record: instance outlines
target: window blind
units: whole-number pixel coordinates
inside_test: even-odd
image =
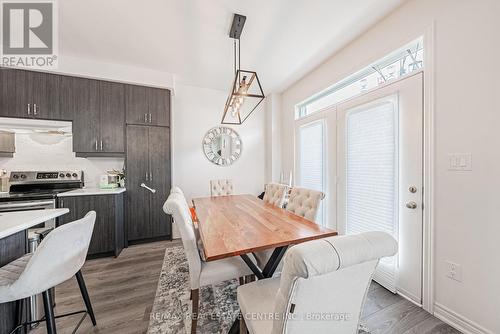
[[[385,99],[376,103],[357,108],[347,113],[346,136],[347,141],[346,154],[346,234],[355,234],[370,231],[383,231],[389,233],[397,239],[398,229],[398,223],[397,188],[398,184],[397,129],[397,106],[393,100]],[[396,292],[396,257],[381,259],[374,276],[374,279],[389,290]]]
[[[304,125],[299,128],[299,186],[302,187],[325,192],[325,128],[324,121],[320,120]],[[316,222],[319,224],[324,225],[325,221],[324,206],[323,201],[322,201],[318,210]]]

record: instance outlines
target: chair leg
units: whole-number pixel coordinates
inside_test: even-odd
[[[85,304],[88,313],[91,319],[93,326],[96,326],[96,321],[95,317],[88,292],[85,283],[83,276],[80,269],[75,275]]]
[[[191,290],[192,302],[192,317],[191,334],[196,334],[197,329],[197,325],[199,306],[199,289],[193,289],[195,290]]]
[[[42,293],[45,316],[47,331],[48,334],[57,334],[56,327],[54,313],[53,306],[52,297],[49,290],[47,290]]]
[[[248,332],[245,321],[243,316],[241,316],[240,321],[239,333],[242,334],[247,334]]]

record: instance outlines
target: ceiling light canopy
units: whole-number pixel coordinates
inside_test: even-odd
[[[265,97],[263,90],[256,72],[247,70],[242,70],[240,67],[241,54],[240,53],[240,38],[243,27],[247,17],[235,13],[233,19],[229,35],[234,41],[234,67],[235,77],[232,83],[230,92],[226,102],[221,123],[237,125],[241,124],[246,120],[262,101]]]

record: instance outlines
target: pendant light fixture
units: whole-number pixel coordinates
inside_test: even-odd
[[[232,83],[230,92],[226,102],[222,119],[221,124],[226,124],[239,125],[243,123],[257,107],[265,97],[257,73],[253,71],[245,70],[241,70],[240,65],[241,55],[240,38],[246,17],[235,13],[233,19],[229,35],[234,41],[234,69],[235,77]]]

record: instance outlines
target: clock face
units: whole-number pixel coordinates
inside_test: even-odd
[[[242,150],[242,142],[237,132],[228,127],[214,127],[207,132],[202,142],[204,153],[208,160],[217,165],[222,166],[227,166],[232,164],[240,157]]]

